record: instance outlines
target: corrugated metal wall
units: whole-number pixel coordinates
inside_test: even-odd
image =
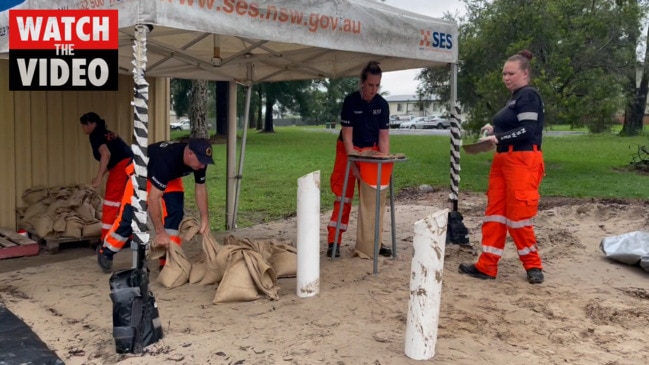
[[[52,186],[80,183],[90,183],[98,168],[98,163],[93,159],[88,138],[80,129],[79,116],[92,110],[102,116],[109,128],[120,135],[127,143],[131,144],[133,131],[133,109],[131,105],[133,90],[132,76],[120,75],[118,92],[75,92],[69,91],[39,92],[8,92],[8,60],[0,60],[0,227],[16,229],[16,207],[23,206],[21,195],[27,189],[37,185]],[[169,139],[169,79],[151,79],[149,99],[149,142]]]

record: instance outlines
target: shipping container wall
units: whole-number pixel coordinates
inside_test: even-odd
[[[119,75],[119,90],[114,92],[102,91],[86,92],[64,91],[28,91],[12,92],[8,90],[8,60],[0,60],[0,227],[16,229],[16,208],[24,206],[21,196],[26,189],[36,186],[56,186],[81,183],[89,183],[96,174],[99,165],[92,155],[88,137],[80,130],[79,116],[92,110],[102,116],[110,129],[120,135],[128,144],[132,144],[133,126],[133,79],[127,75]],[[149,79],[149,143],[169,139],[169,79]]]

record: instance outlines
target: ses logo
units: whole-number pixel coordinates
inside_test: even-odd
[[[449,50],[453,48],[453,42],[452,35],[450,34],[439,32],[429,30],[421,29],[421,38],[419,44],[420,49],[429,50]]]
[[[11,91],[30,90],[118,90],[118,10],[9,10],[9,85]]]

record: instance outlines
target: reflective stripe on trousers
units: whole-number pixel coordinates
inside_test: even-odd
[[[542,263],[538,252],[536,239],[531,219],[537,214],[539,197],[538,189],[544,173],[544,166],[542,152],[538,151],[525,151],[495,153],[489,176],[489,185],[487,193],[488,202],[482,227],[482,253],[475,267],[486,275],[496,276],[498,271],[498,263],[504,252],[507,231],[514,241],[520,259],[525,269],[542,268]]]
[[[336,197],[330,221],[327,227],[328,231],[328,237],[327,242],[332,243],[335,239],[336,225],[340,208],[341,200],[343,196],[343,188],[347,162],[347,155],[342,141],[337,140],[336,145],[336,152],[335,161],[332,173],[330,177],[330,184],[331,190]],[[338,238],[338,245],[342,240],[342,233],[346,231],[348,226],[355,186],[357,182],[350,169],[347,187],[344,197],[343,213],[342,215]]]
[[[118,214],[128,177],[126,172],[126,168],[131,161],[131,158],[127,158],[122,160],[112,168],[109,171],[105,189],[104,200],[102,210],[102,223],[101,240],[103,241],[108,231],[115,221]]]
[[[181,244],[181,239],[179,235],[179,227],[184,215],[184,191],[181,177],[169,182],[167,188],[164,192],[162,202],[162,210],[163,222],[165,230],[170,237],[171,241],[179,245]],[[133,194],[133,187],[132,180],[129,178],[126,185],[122,199],[122,203],[117,218],[104,239],[104,246],[114,252],[119,252],[130,238],[132,234],[132,226],[133,210],[131,204],[131,198]],[[134,171],[132,164],[130,164],[126,172],[132,175]],[[147,180],[147,191],[149,191],[151,186]]]

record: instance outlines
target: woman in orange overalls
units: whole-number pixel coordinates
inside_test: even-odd
[[[539,284],[545,281],[532,221],[538,210],[539,193],[538,189],[544,174],[544,165],[541,147],[544,122],[544,109],[542,99],[536,90],[529,85],[531,76],[530,69],[531,52],[526,50],[508,58],[503,67],[503,80],[505,85],[512,93],[510,100],[493,118],[493,126],[487,124],[481,130],[489,132],[488,136],[483,138],[491,141],[497,147],[489,175],[488,200],[482,230],[482,253],[476,264],[460,264],[459,271],[472,277],[483,279],[495,279],[498,271],[498,263],[503,255],[507,231],[513,239],[520,259],[527,274],[527,281],[532,284]]]
[[[103,241],[106,235],[116,218],[121,204],[122,197],[128,177],[125,170],[132,159],[133,155],[132,151],[128,145],[117,135],[108,129],[104,120],[97,114],[93,112],[89,112],[80,117],[80,121],[82,130],[89,138],[92,150],[93,156],[100,164],[96,177],[92,181],[92,187],[97,189],[103,181],[104,174],[108,173],[108,177],[106,183],[102,213],[102,223],[101,240]]]

